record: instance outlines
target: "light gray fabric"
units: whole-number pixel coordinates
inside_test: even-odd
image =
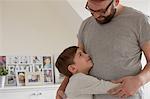
[[[110,23],[104,24],[102,25],[97,23],[93,17],[90,17],[83,22],[81,26],[78,34],[78,38],[79,42],[83,43],[85,48],[85,50],[91,57],[93,61],[94,65],[90,72],[90,75],[97,77],[98,79],[111,80],[119,79],[119,78],[130,75],[136,75],[140,72],[142,67],[141,62],[141,52],[142,54],[141,46],[146,42],[150,41],[150,24],[148,23],[148,19],[145,15],[140,12],[139,12],[134,9],[127,7],[125,7],[124,11],[119,15],[114,17]],[[94,98],[97,99],[117,99],[113,97],[106,95],[99,95],[98,98]],[[138,95],[132,98],[131,97],[128,99],[141,99],[141,93],[140,95],[138,91]]]
[[[66,88],[65,93],[67,97],[67,99],[93,99],[93,95],[91,94],[107,94],[107,92],[108,90],[117,86],[118,86],[118,84],[114,84],[108,81],[100,80],[99,80],[96,78],[92,76],[81,73],[76,73],[78,74],[74,74],[69,80],[69,82]]]

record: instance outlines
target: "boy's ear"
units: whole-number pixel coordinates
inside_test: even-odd
[[[75,65],[69,65],[68,68],[69,71],[74,74],[75,73],[76,73],[78,69],[77,68]]]

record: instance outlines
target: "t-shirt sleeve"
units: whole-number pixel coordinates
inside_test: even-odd
[[[81,93],[79,94],[107,94],[107,92],[108,90],[117,86],[118,86],[118,84],[110,83],[112,82],[102,80],[98,80],[98,79],[92,76],[88,76],[90,75],[86,76],[81,80],[79,81],[83,83],[79,85],[81,86],[79,87],[81,87],[79,92]]]
[[[140,31],[139,40],[139,41],[141,48],[143,44],[150,41],[150,17],[148,16],[146,16],[142,18],[141,21]]]

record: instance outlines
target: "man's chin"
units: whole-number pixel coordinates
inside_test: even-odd
[[[110,20],[107,20],[103,19],[105,20],[100,20],[96,19],[96,21],[100,24],[105,24],[110,22]]]

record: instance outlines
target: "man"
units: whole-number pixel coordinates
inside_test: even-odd
[[[117,99],[121,98],[134,99],[142,99],[142,94],[141,87],[150,81],[150,25],[148,22],[148,17],[136,10],[128,7],[123,6],[119,4],[119,0],[88,0],[86,8],[91,12],[92,16],[86,19],[82,24],[79,31],[78,37],[79,43],[79,47],[90,55],[93,60],[94,64],[93,68],[91,70],[90,75],[97,77],[99,79],[110,80],[116,83],[121,83],[121,85],[109,91],[110,95],[95,95],[94,99]],[[141,58],[142,50],[146,58],[147,63],[142,71]],[[68,80],[66,77],[64,81],[61,85],[59,89],[63,91],[65,90],[65,83],[66,85]],[[57,99],[61,99],[58,94],[57,95]]]

